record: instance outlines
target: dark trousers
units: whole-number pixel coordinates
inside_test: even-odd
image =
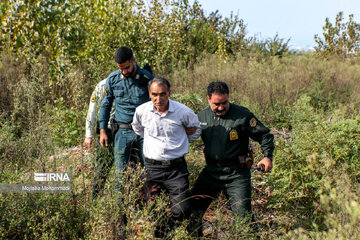
[[[188,178],[189,174],[185,160],[182,162],[178,162],[171,165],[167,166],[145,163],[146,171],[146,180],[144,186],[144,191],[147,198],[152,198],[150,197],[156,194],[159,194],[161,190],[165,190],[169,195],[171,203],[171,219],[176,222],[182,220],[189,215],[190,204],[189,197],[189,182]]]
[[[251,207],[251,175],[249,169],[237,169],[234,167],[228,169],[230,173],[229,175],[225,174],[227,169],[223,168],[224,171],[215,172],[209,172],[206,166],[200,174],[193,187],[190,192],[193,212],[197,215],[191,224],[194,230],[196,227],[200,232],[200,236],[202,235],[201,228],[201,220],[208,207],[214,199],[216,199],[221,192],[223,192],[229,201],[231,206],[231,209],[236,218],[241,217],[239,218],[250,216],[250,219],[252,214]]]
[[[108,142],[109,146],[105,148],[100,147],[99,138],[97,139],[96,146],[96,151],[95,168],[96,166],[95,174],[94,178],[92,182],[92,195],[93,199],[97,197],[102,191],[105,185],[106,180],[109,173],[113,165],[114,161],[114,157],[113,138],[112,134],[110,130],[106,130],[106,131],[108,138]]]

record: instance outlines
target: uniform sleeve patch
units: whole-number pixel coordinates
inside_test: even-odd
[[[238,134],[236,130],[231,130],[230,133],[230,141],[237,140],[238,138]]]
[[[93,104],[96,100],[96,94],[92,94],[94,95],[91,97],[91,102],[93,102]]]
[[[108,94],[105,88],[104,90],[104,95],[107,96]]]
[[[251,127],[256,127],[257,123],[257,120],[254,118],[253,117],[250,121],[250,123],[249,123]]]

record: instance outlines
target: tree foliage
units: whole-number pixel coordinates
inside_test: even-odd
[[[1,58],[0,71],[6,71],[6,66],[11,65],[18,74],[1,74],[0,79],[2,86],[1,96],[7,96],[11,93],[7,104],[0,104],[13,114],[11,118],[27,126],[29,113],[35,117],[45,104],[60,108],[68,107],[78,112],[95,83],[107,76],[114,68],[113,54],[119,46],[128,46],[134,50],[136,59],[139,64],[149,63],[157,74],[173,72],[178,66],[185,67],[191,65],[206,54],[215,54],[224,59],[242,44],[245,34],[245,26],[238,16],[224,18],[216,12],[206,15],[197,1],[190,5],[189,0],[153,0],[149,1],[139,0],[121,0],[117,1],[95,0],[86,1],[78,0],[49,0],[45,1],[35,0],[22,1],[8,0],[1,2],[0,9],[1,13],[0,46]],[[39,91],[34,90],[34,85],[43,86]],[[7,60],[9,55],[17,61]],[[24,102],[29,103],[32,107],[25,107]]]
[[[200,5],[196,0],[191,6],[188,0],[153,0],[149,1],[135,0],[106,1],[102,0],[80,1],[82,0],[16,1],[6,0],[1,6],[1,22],[3,27],[0,33],[1,50],[7,49],[24,53],[39,54],[48,54],[50,61],[58,61],[65,56],[71,59],[73,63],[77,63],[93,61],[99,64],[106,64],[111,59],[116,48],[122,45],[130,46],[135,52],[139,62],[149,62],[157,69],[163,70],[172,63],[176,64],[180,62],[187,64],[205,53],[218,53],[223,56],[231,52],[231,48],[236,48],[243,41],[245,34],[245,26],[238,16],[224,18],[215,11],[206,17]]]
[[[354,21],[354,17],[351,13],[348,22],[344,22],[343,12],[339,12],[335,18],[335,22],[333,25],[327,17],[325,20],[325,25],[323,28],[324,32],[323,34],[324,40],[317,35],[315,35],[315,40],[318,45],[315,49],[319,53],[326,55],[336,55],[341,56],[358,55],[360,52],[360,24]]]

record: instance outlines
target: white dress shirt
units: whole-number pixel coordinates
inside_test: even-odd
[[[86,135],[84,136],[91,138],[94,136],[94,129],[96,121],[96,117],[98,113],[101,103],[101,102],[104,97],[104,91],[106,82],[106,78],[97,84],[91,96],[87,115],[86,122]],[[110,120],[114,117],[114,111],[115,113],[114,107],[114,103],[111,110],[110,119],[108,123],[108,128],[110,129],[111,128],[110,124]]]
[[[156,160],[170,160],[184,156],[189,150],[189,143],[197,139],[201,133],[200,123],[196,114],[188,107],[178,102],[169,99],[169,108],[165,113],[161,114],[155,109],[151,101],[145,103],[136,108],[136,109],[132,124],[133,129],[136,133],[144,138],[143,151],[145,157]],[[196,130],[194,134],[188,136],[185,131],[185,127],[196,127]]]

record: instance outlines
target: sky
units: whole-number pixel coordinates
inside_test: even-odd
[[[325,24],[325,19],[328,17],[333,24],[336,16],[341,10],[344,14],[344,18],[343,22],[348,22],[348,15],[353,13],[355,22],[360,23],[360,0],[198,0],[204,10],[207,14],[217,10],[224,17],[230,16],[230,13],[238,14],[247,26],[247,36],[256,36],[262,39],[274,38],[276,34],[285,40],[290,39],[289,45],[291,49],[302,49],[306,50],[316,46],[313,36],[317,34],[323,38],[322,34],[323,32],[322,28]]]

